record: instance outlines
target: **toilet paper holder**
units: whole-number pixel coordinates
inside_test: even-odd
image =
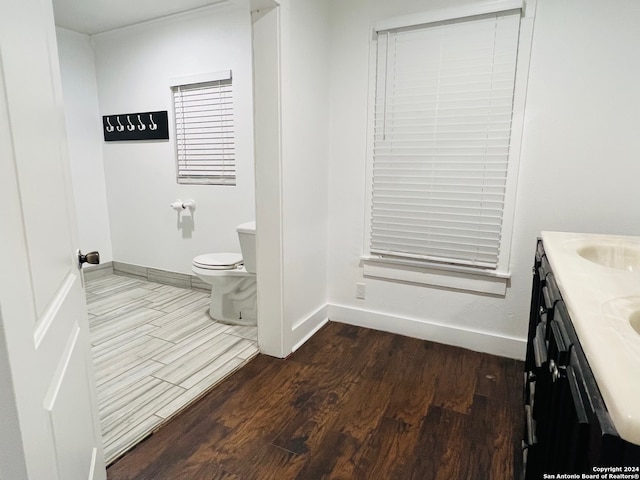
[[[174,202],[170,203],[170,207],[175,210],[179,212],[180,212],[186,209],[190,210],[192,213],[196,208],[196,204],[194,200],[190,199],[187,200],[183,202],[182,200],[178,199]]]

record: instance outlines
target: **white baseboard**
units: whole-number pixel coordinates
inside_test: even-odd
[[[100,278],[107,275],[113,274],[114,270],[112,261],[108,261],[100,264],[94,265],[87,265],[81,270],[83,274],[85,280],[92,280]]]
[[[505,357],[523,360],[526,352],[526,339],[495,335],[490,333],[475,331],[433,323],[346,306],[328,304],[328,318],[332,321],[364,327],[455,346]]]
[[[328,311],[329,305],[327,304],[305,319],[295,324],[292,329],[292,352],[296,351],[301,346],[323,326],[328,322]]]

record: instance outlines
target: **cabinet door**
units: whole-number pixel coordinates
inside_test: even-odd
[[[569,364],[575,373],[583,400],[584,408],[588,418],[588,436],[587,445],[580,447],[583,451],[581,455],[581,472],[592,472],[592,466],[616,466],[625,465],[621,455],[625,445],[629,443],[621,440],[607,410],[576,333],[572,325],[570,317],[563,302],[560,302],[556,308],[555,319],[562,326],[568,337],[568,342],[571,346],[569,357]]]
[[[537,326],[539,322],[539,313],[541,305],[541,301],[542,289],[544,285],[544,272],[541,267],[541,262],[544,255],[544,250],[541,241],[538,241],[535,257],[534,259],[532,288],[531,295],[530,316],[528,329],[527,350],[525,360],[525,372],[530,372],[534,366],[534,362],[533,339],[535,338]]]
[[[525,434],[524,438],[525,448],[526,480],[539,480],[542,476],[542,444],[538,437],[538,416],[544,417],[544,410],[539,408],[536,399],[546,399],[549,387],[550,379],[548,368],[547,349],[545,339],[545,332],[543,323],[538,323],[535,336],[532,342],[533,360],[532,368],[527,373],[527,382],[525,386]]]
[[[554,415],[553,434],[551,438],[548,467],[554,472],[563,473],[588,472],[588,456],[589,422],[587,411],[589,404],[581,388],[581,379],[577,370],[571,364],[560,369],[559,374],[555,379],[552,388],[556,403]]]
[[[552,472],[555,465],[554,456],[555,446],[554,442],[556,435],[555,428],[560,414],[559,407],[565,400],[564,382],[562,382],[562,375],[568,362],[570,349],[570,341],[562,324],[555,320],[550,320],[548,328],[551,332],[548,343],[547,362],[537,375],[535,403],[533,413],[536,423],[536,435],[545,460],[544,471]]]

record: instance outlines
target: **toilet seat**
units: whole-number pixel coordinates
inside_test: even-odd
[[[193,266],[207,270],[234,270],[243,265],[242,255],[238,253],[211,253],[198,256],[193,259]]]

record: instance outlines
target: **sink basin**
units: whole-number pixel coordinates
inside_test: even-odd
[[[640,311],[635,311],[629,318],[629,322],[631,326],[635,331],[637,333],[640,335]]]
[[[628,328],[625,324],[628,324],[636,334],[640,335],[640,296],[632,296],[612,299],[606,302],[602,305],[602,312],[609,320],[611,325],[620,335],[629,339],[633,338],[637,338]]]
[[[603,266],[633,272],[640,272],[640,245],[628,243],[621,243],[605,244],[592,244],[578,248],[576,251],[582,258]]]

